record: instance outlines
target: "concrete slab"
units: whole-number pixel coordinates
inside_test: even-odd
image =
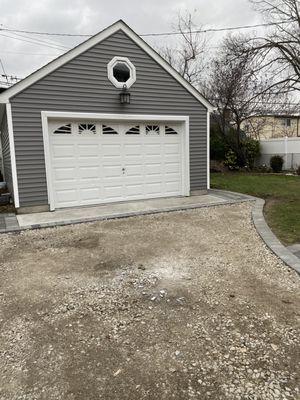
[[[231,199],[226,198],[219,195],[208,194],[204,195],[185,197],[176,197],[127,202],[76,208],[67,208],[58,210],[51,212],[44,212],[18,215],[17,218],[21,229],[42,227],[83,222],[87,222],[96,220],[144,214],[170,211],[183,209],[203,207],[208,206],[229,203]]]

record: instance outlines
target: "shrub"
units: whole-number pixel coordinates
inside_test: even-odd
[[[300,175],[300,165],[299,165],[296,170],[296,174],[299,175]]]
[[[270,173],[272,172],[272,168],[266,165],[267,164],[263,164],[259,166],[256,169],[257,172],[266,173]]]
[[[212,128],[210,134],[210,158],[213,160],[218,160],[220,161],[225,159],[225,152],[226,152],[224,139],[223,138],[216,128]]]
[[[270,161],[270,165],[272,169],[275,173],[278,173],[282,171],[284,161],[282,156],[279,155],[275,155],[271,157]]]
[[[247,166],[252,170],[254,166],[256,160],[260,155],[260,142],[257,140],[250,138],[245,138],[247,139],[243,140],[242,145],[244,153]]]
[[[225,172],[229,169],[225,166],[223,161],[214,160],[210,160],[210,172]]]
[[[227,151],[225,157],[224,165],[229,166],[227,167],[231,170],[238,169],[237,161],[237,157],[236,153],[232,150],[231,149]]]

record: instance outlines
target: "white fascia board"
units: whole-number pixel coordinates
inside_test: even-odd
[[[19,200],[19,194],[18,185],[17,170],[16,165],[15,146],[14,141],[13,126],[12,117],[11,104],[7,102],[6,107],[6,113],[8,130],[10,151],[11,165],[12,179],[14,198],[14,203],[16,208],[19,208],[20,205]]]
[[[211,112],[207,111],[207,188],[209,191],[210,187],[210,113]]]
[[[188,91],[201,103],[210,111],[213,111],[214,107],[188,82],[170,65],[138,35],[121,20],[120,20],[66,53],[52,61],[8,89],[0,95],[0,103],[7,103],[11,97],[15,95],[49,74],[55,70],[107,38],[119,30],[123,31],[130,38],[172,76]]]
[[[186,122],[189,118],[188,116],[168,115],[163,115],[141,114],[120,114],[98,113],[93,113],[71,112],[47,111],[42,111],[41,113],[42,117],[53,118],[57,119],[62,118],[74,119],[77,120],[84,119],[105,120],[110,121],[114,120],[127,121],[171,121]]]

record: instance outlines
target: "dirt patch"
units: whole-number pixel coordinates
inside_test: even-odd
[[[299,399],[298,371],[299,367],[299,277],[280,262],[266,247],[256,233],[251,222],[251,209],[249,204],[236,205],[124,219],[35,231],[24,232],[18,235],[4,235],[0,237],[0,400],[25,399],[65,400],[100,399],[110,400],[171,399]]]

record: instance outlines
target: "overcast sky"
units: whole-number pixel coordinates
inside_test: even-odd
[[[253,10],[248,0],[126,0],[37,0],[0,0],[0,27],[34,31],[42,31],[68,33],[94,34],[121,18],[134,29],[138,34],[170,31],[178,13],[188,11],[195,14],[195,22],[206,27],[219,27],[261,23],[260,16]],[[36,36],[28,35],[17,36],[11,32],[0,31],[0,57],[7,74],[24,77],[62,53],[63,51],[48,46],[51,41],[50,45],[55,47],[59,44],[68,47],[72,47],[84,39]],[[42,44],[36,44],[24,42],[35,38],[49,42]],[[147,39],[151,44],[158,45],[159,39]],[[215,35],[211,40],[214,42],[221,37]],[[0,75],[2,71],[0,66]]]

